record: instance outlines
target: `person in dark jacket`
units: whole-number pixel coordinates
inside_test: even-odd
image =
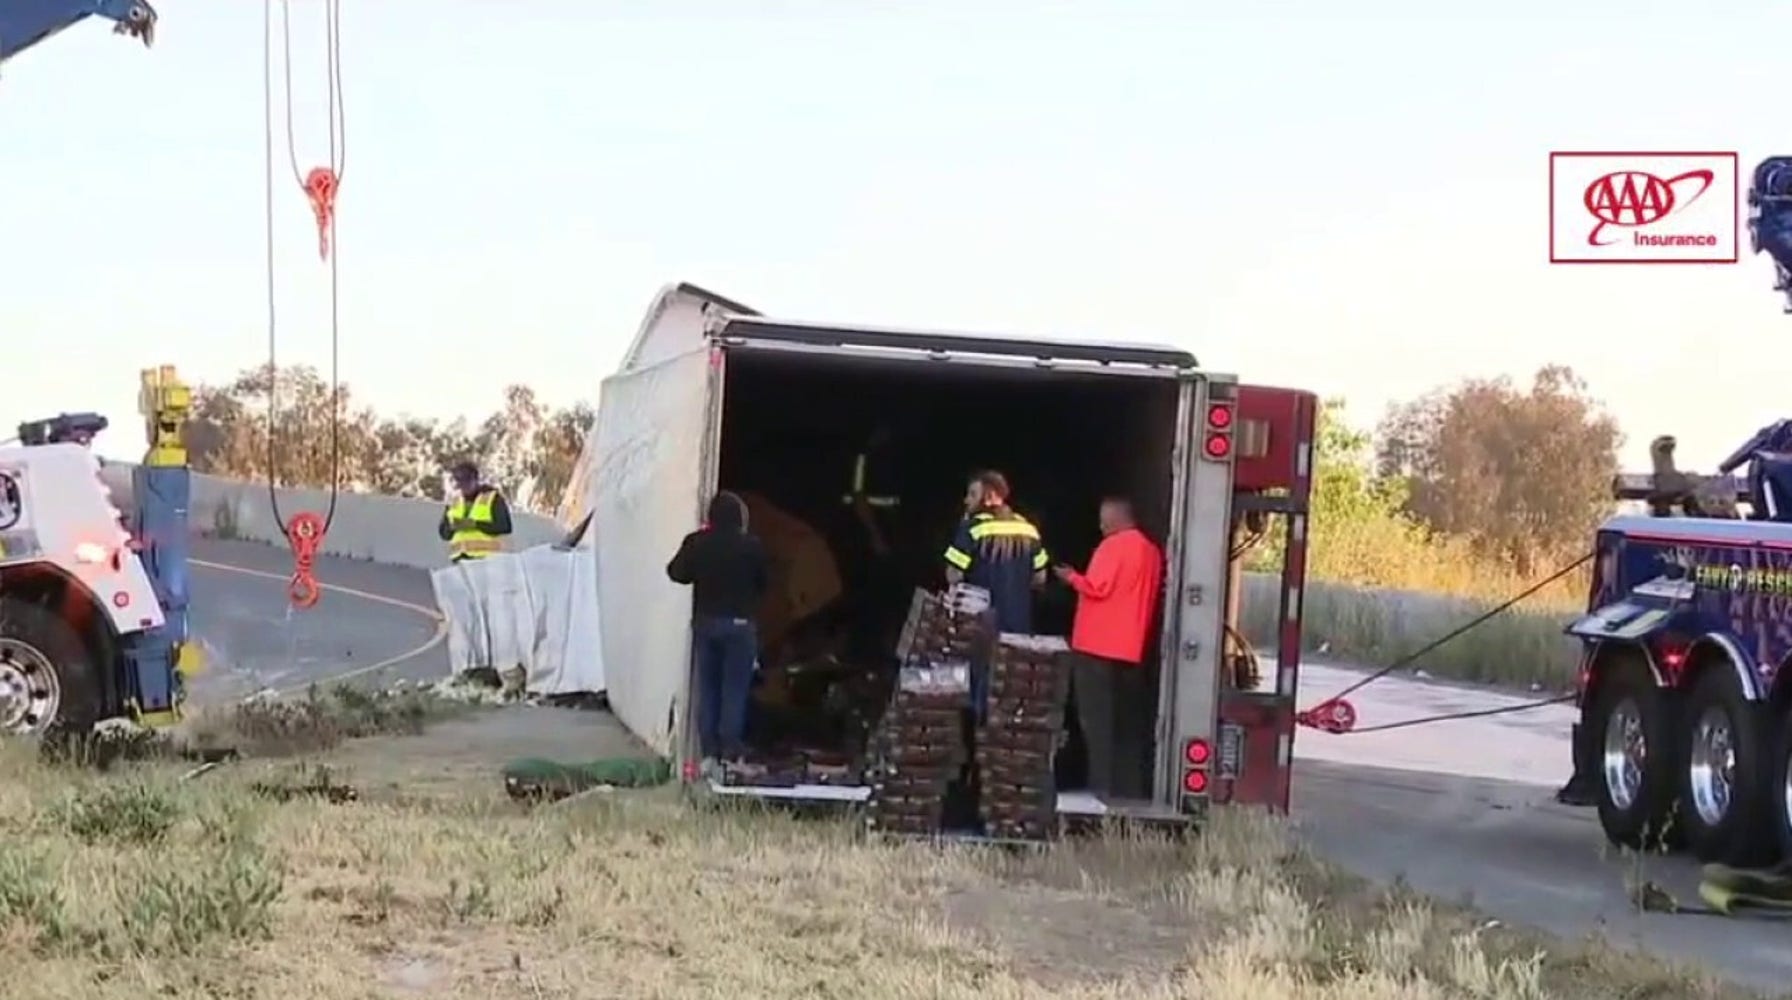
[[[968,482],[964,503],[965,515],[943,555],[947,585],[963,582],[988,591],[996,629],[1000,632],[1031,634],[1033,592],[1043,585],[1051,558],[1036,527],[1009,506],[1010,491],[1006,477],[993,469],[976,473]],[[973,661],[971,677],[971,699],[977,719],[982,719],[987,702],[988,662]]]
[[[706,773],[713,774],[719,760],[739,761],[743,756],[748,704],[757,655],[757,612],[769,584],[768,561],[762,545],[748,530],[746,505],[737,495],[723,490],[709,504],[707,523],[698,531],[688,534],[666,568],[672,581],[693,587],[693,634],[698,683],[699,738]]]

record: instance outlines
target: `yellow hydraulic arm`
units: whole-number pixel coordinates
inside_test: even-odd
[[[191,477],[183,434],[192,408],[192,389],[180,379],[174,365],[142,370],[138,411],[145,417],[148,450],[135,478],[135,519],[142,559],[163,604],[175,668],[183,676],[192,676],[204,669],[200,648],[190,641],[188,626],[189,582],[189,512]]]

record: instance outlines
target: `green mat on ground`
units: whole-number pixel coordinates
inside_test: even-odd
[[[1723,915],[1741,915],[1745,913],[1792,915],[1792,870],[1784,866],[1772,869],[1750,870],[1734,868],[1719,864],[1708,864],[1702,869],[1698,895],[1714,910]]]
[[[598,787],[645,788],[667,783],[672,777],[671,763],[662,759],[616,758],[579,763],[569,763],[538,758],[526,758],[511,762],[502,771],[507,792],[514,798],[559,799]]]

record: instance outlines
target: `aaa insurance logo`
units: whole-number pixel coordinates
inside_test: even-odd
[[[1550,157],[1550,259],[1552,263],[1662,263],[1707,264],[1736,263],[1739,258],[1738,232],[1740,211],[1738,155],[1734,152],[1682,153],[1654,152],[1551,152]]]

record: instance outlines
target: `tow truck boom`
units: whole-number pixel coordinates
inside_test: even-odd
[[[0,5],[0,64],[65,29],[90,17],[101,17],[114,22],[114,33],[140,38],[146,46],[152,44],[158,16],[153,7],[143,0],[8,0]]]

